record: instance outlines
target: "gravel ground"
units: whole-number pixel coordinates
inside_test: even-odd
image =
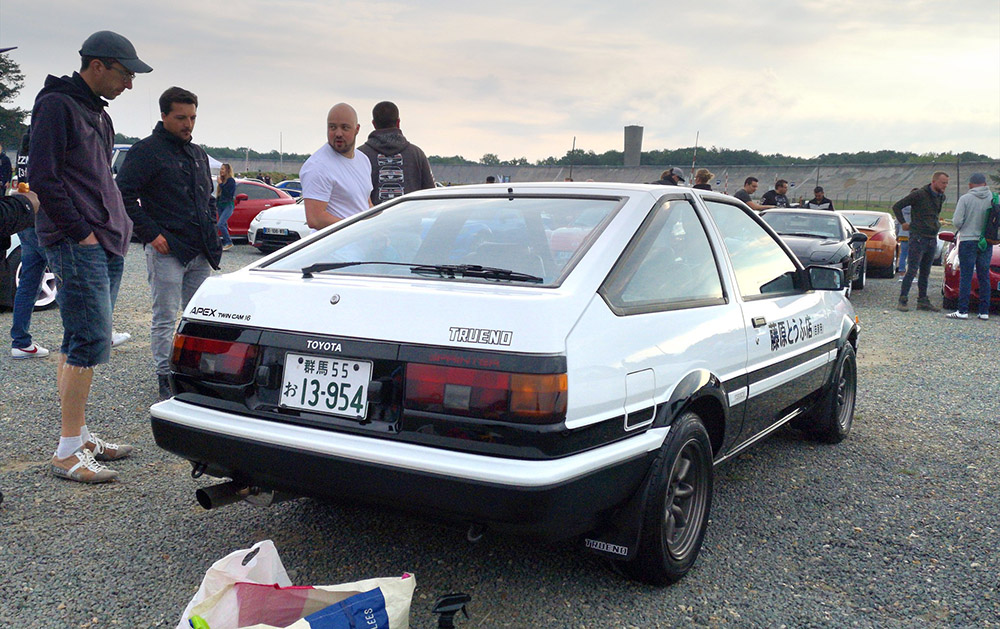
[[[0,485],[6,497],[0,508],[0,547],[4,576],[0,583],[0,627],[173,626],[212,561],[262,539],[273,539],[295,584],[326,584],[411,572],[418,578],[411,616],[414,627],[435,626],[428,610],[437,596],[454,590],[471,593],[471,620],[458,623],[470,627],[573,626],[794,626],[865,627],[1000,626],[1000,446],[1000,373],[990,357],[1000,338],[1000,315],[989,321],[947,321],[938,313],[893,311],[899,284],[893,280],[874,280],[853,298],[863,326],[860,348],[858,409],[851,438],[837,446],[818,445],[787,429],[717,471],[712,519],[698,564],[682,583],[662,590],[627,582],[594,557],[569,545],[537,546],[489,534],[477,546],[465,543],[464,532],[360,506],[336,506],[303,498],[264,509],[242,504],[206,513],[195,502],[194,489],[214,482],[189,478],[189,465],[155,447],[146,412],[156,393],[149,350],[149,296],[141,250],[134,246],[128,257],[114,327],[135,337],[96,372],[89,413],[91,430],[137,446],[133,457],[115,465],[121,481],[103,486],[87,486],[51,478],[47,464],[56,443],[58,418],[53,359],[13,363],[5,349],[0,360]],[[35,313],[32,330],[38,343],[54,349],[62,334],[57,310]],[[233,270],[259,256],[243,244],[224,255],[224,270]],[[931,295],[940,302],[941,269],[935,267]],[[9,330],[11,313],[0,313],[0,329]]]

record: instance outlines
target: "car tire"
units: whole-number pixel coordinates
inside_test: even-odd
[[[57,285],[55,276],[46,268],[43,274],[41,287],[33,309],[37,311],[50,309],[56,307],[56,301]],[[9,305],[12,309],[20,278],[21,268],[21,248],[19,247],[11,252],[6,262],[9,275],[5,282],[0,281],[0,287],[9,286]],[[5,303],[1,299],[0,303]]]
[[[713,490],[713,454],[708,434],[699,416],[691,411],[684,414],[671,425],[667,438],[650,471],[645,489],[647,497],[643,515],[643,523],[635,558],[620,565],[622,572],[631,579],[656,586],[664,586],[680,580],[692,567],[699,553],[708,524]]]
[[[856,355],[852,345],[847,342],[841,352],[826,390],[814,408],[808,421],[803,423],[810,434],[816,439],[832,444],[842,442],[848,435],[852,427],[856,403],[857,383],[857,372]],[[801,423],[796,422],[796,426],[802,426]]]
[[[867,266],[867,258],[865,258],[860,267],[858,274],[852,281],[852,290],[863,290],[866,284]]]

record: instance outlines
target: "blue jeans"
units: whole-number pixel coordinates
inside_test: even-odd
[[[991,290],[989,276],[989,268],[992,256],[992,246],[988,246],[984,252],[979,250],[977,241],[960,241],[958,248],[958,254],[960,273],[958,311],[962,313],[968,313],[970,300],[972,279],[974,271],[977,277],[979,300],[979,314],[988,314],[989,310]]]
[[[233,244],[228,228],[227,222],[234,212],[234,202],[222,203],[218,205],[218,213],[219,217],[217,227],[221,237],[222,246],[225,246]]]
[[[13,320],[10,332],[13,348],[29,348],[32,344],[32,338],[29,332],[31,318],[46,264],[47,264],[44,252],[38,243],[37,235],[34,228],[27,228],[19,233],[21,257],[21,274],[13,305]]]
[[[937,235],[927,236],[915,235],[911,233],[909,240],[909,245],[907,269],[902,282],[900,299],[907,299],[915,275],[919,274],[917,281],[918,289],[918,299],[927,299],[927,293],[930,273],[936,248]]]
[[[905,240],[900,242],[900,250],[898,264],[897,268],[897,272],[905,272],[907,268],[907,261],[908,255],[909,241]]]
[[[123,269],[123,257],[108,252],[100,244],[81,245],[66,238],[45,248],[49,267],[56,277],[58,291],[57,298],[64,330],[60,352],[66,356],[66,364],[83,368],[92,367],[108,361],[110,356],[112,329],[112,312],[117,296]]]

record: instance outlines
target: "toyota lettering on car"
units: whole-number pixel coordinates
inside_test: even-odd
[[[578,539],[580,546],[614,561],[632,579],[663,585],[684,577],[698,556],[709,520],[714,468],[788,424],[832,444],[847,437],[853,422],[857,376],[855,354],[860,327],[844,291],[844,270],[838,266],[803,266],[773,230],[740,201],[718,193],[649,185],[574,183],[454,187],[416,192],[378,206],[297,241],[240,271],[208,279],[189,303],[174,340],[171,381],[175,396],[150,409],[157,445],[191,462],[194,472],[231,480],[197,491],[207,509],[244,498],[263,504],[282,494],[367,502],[464,524],[472,538],[491,528],[546,540]]]

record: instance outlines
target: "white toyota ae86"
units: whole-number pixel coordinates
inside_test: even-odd
[[[664,186],[573,183],[482,185],[428,190],[403,196],[309,236],[237,272],[207,279],[187,307],[174,341],[171,382],[175,397],[151,407],[152,427],[158,446],[192,462],[193,472],[232,480],[197,491],[200,503],[209,508],[238,500],[266,503],[282,495],[320,497],[382,504],[467,525],[473,538],[489,527],[544,539],[579,539],[581,546],[617,562],[629,578],[664,585],[682,578],[697,558],[709,519],[714,468],[787,423],[825,442],[840,442],[851,428],[855,406],[859,325],[845,293],[842,268],[803,266],[771,228],[738,200],[718,193]]]

